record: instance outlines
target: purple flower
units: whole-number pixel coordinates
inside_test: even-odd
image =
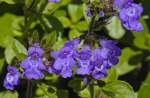
[[[124,8],[128,3],[132,3],[134,1],[132,0],[115,0],[113,5],[115,9],[116,8]]]
[[[43,75],[42,70],[45,70],[46,69],[45,65],[44,65],[42,60],[43,50],[39,45],[39,43],[35,43],[34,45],[33,43],[33,46],[29,48],[28,53],[28,57],[24,60],[21,62],[20,66],[24,68],[25,70],[25,72],[23,74],[24,76],[30,79],[40,79],[44,77],[44,73]]]
[[[143,30],[143,28],[142,24],[138,22],[141,15],[143,11],[142,5],[141,7],[139,4],[132,3],[127,4],[123,9],[122,7],[121,11],[120,9],[119,16],[122,22],[124,27],[128,30],[136,31],[139,32]]]
[[[91,59],[92,53],[90,47],[88,45],[84,45],[78,55],[77,59],[78,63],[78,67],[79,67],[76,72],[77,74],[82,75],[86,75],[90,74],[92,68],[91,63]]]
[[[131,30],[135,32],[139,32],[143,31],[144,28],[142,24],[138,21],[130,21],[128,22],[124,22],[123,25],[127,30]]]
[[[86,15],[90,17],[93,16],[93,12],[92,12],[91,8],[87,8]]]
[[[99,50],[101,51],[101,55],[100,55],[103,59],[103,64],[106,68],[110,68],[112,65],[116,65],[118,62],[118,56],[122,55],[121,54],[121,49],[115,45],[117,45],[117,42],[116,41],[103,39],[102,41],[101,39],[101,43],[100,41],[102,48]]]
[[[98,48],[92,49],[88,46],[90,45],[84,44],[81,49],[81,50],[78,51],[78,48],[79,40],[75,39],[65,43],[63,47],[58,51],[53,51],[51,54],[51,55],[55,60],[52,65],[51,63],[48,69],[48,72],[52,74],[53,73],[58,74],[64,78],[68,78],[72,76],[72,71],[74,67],[77,67],[76,71],[76,74],[79,75],[85,76],[87,75],[89,76],[90,74],[93,78],[98,79],[102,78],[106,76],[107,76],[107,70],[113,65],[117,64],[118,62],[118,58],[121,54],[121,49],[118,47],[117,46],[118,43],[116,41],[110,40],[105,39],[101,40],[100,45],[101,43],[101,48]],[[76,65],[77,63],[77,66]]]
[[[141,15],[142,11],[143,13],[143,9],[139,4],[131,3],[125,6],[125,7],[121,9],[119,15],[121,20],[123,21],[127,21],[128,19],[128,21],[135,20],[139,19]]]
[[[105,77],[107,74],[107,70],[105,66],[103,65],[99,65],[95,66],[93,71],[92,74],[93,78],[95,79],[99,79]]]
[[[14,88],[14,86],[18,85],[19,81],[20,73],[16,67],[8,66],[7,69],[8,72],[5,78],[3,85],[4,87],[10,90],[13,90]]]
[[[88,84],[90,81],[90,79],[86,77],[83,79],[83,81],[84,85],[88,85]]]
[[[72,76],[72,69],[75,65],[75,63],[74,59],[70,57],[71,58],[67,57],[69,58],[62,58],[64,59],[60,58],[55,59],[55,61],[53,65],[51,66],[49,66],[48,71],[50,73],[55,73],[60,75],[64,78],[68,78]]]
[[[103,65],[104,60],[102,56],[101,55],[103,51],[102,51],[98,48],[94,49],[93,51],[92,64],[94,67],[92,71],[92,74],[93,78],[97,79],[102,78],[107,75],[106,68],[107,67]]]
[[[48,2],[56,2],[54,3],[59,2],[60,2],[60,0],[48,0]]]
[[[68,78],[72,76],[72,69],[75,65],[75,59],[74,59],[77,55],[77,50],[79,42],[79,39],[74,39],[70,41],[67,41],[64,45],[59,51],[55,51],[51,52],[51,55],[55,60],[52,66],[51,64],[48,69],[48,72],[51,73],[55,73],[60,75],[64,78]]]
[[[42,57],[43,53],[43,49],[40,47],[39,43],[35,43],[32,45],[33,46],[29,48],[28,51],[28,56],[32,56],[35,55],[39,57]]]
[[[23,75],[29,79],[40,79],[44,78],[44,74],[39,70],[34,68],[29,68],[31,69],[26,69]]]
[[[101,17],[104,17],[105,15],[104,11],[99,11],[98,15]]]

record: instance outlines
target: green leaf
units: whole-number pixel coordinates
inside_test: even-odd
[[[67,13],[65,10],[57,10],[53,15],[58,18],[61,17],[65,17],[66,19]]]
[[[70,31],[69,34],[69,38],[72,39],[80,36],[84,33],[82,33],[75,29],[74,29]]]
[[[66,40],[65,38],[63,39],[61,39],[57,40],[52,48],[52,49],[57,50],[59,50],[64,44]]]
[[[143,18],[143,17],[140,19],[142,24],[143,24],[144,28],[145,29],[141,32],[133,32],[133,36],[135,37],[133,41],[135,46],[142,49],[150,49],[150,32],[148,26]]]
[[[44,84],[39,85],[38,84],[39,88],[37,88],[41,90],[38,92],[36,92],[36,97],[33,98],[58,98],[56,93],[57,91],[58,90],[54,87],[43,83]],[[40,95],[40,97],[38,93],[42,93]],[[44,97],[43,95],[44,92]]]
[[[4,58],[0,58],[0,74],[2,70],[4,65]]]
[[[27,55],[27,51],[25,47],[24,48],[24,44],[23,46],[18,40],[14,39],[13,48],[15,52],[16,56],[19,60],[23,60]]]
[[[12,14],[7,13],[5,14],[4,15],[0,17],[0,46],[3,47],[8,47],[12,41],[12,38],[15,36],[13,32],[14,28],[12,25],[14,20],[17,18],[16,16]]]
[[[91,17],[87,16],[87,12],[86,14],[87,8],[88,8],[86,4],[83,4],[83,12],[85,20],[89,23],[90,23],[91,19]]]
[[[2,91],[4,92],[0,92],[0,98],[18,98],[18,93],[16,92],[6,91]]]
[[[5,55],[6,62],[9,64],[11,64],[12,61],[16,55],[14,50],[13,49],[11,44],[10,46],[9,46],[6,48],[4,53]]]
[[[48,15],[53,13],[58,11],[56,10],[58,9],[60,9],[58,8],[66,5],[69,4],[71,0],[62,0],[58,3],[48,3],[45,8],[43,12],[43,13]],[[61,17],[63,15],[62,13]]]
[[[32,1],[33,0],[25,0],[25,4],[28,9],[30,5],[31,5]]]
[[[136,98],[135,94],[131,86],[127,83],[123,81],[118,81],[120,80],[116,81],[115,81],[108,83],[107,84],[103,89],[107,92],[112,93],[108,96],[110,96],[110,98]]]
[[[125,33],[125,31],[122,26],[120,20],[115,16],[114,16],[111,21],[111,23],[110,23],[105,27],[107,28],[109,32],[109,36],[113,38],[118,39],[122,38]]]
[[[63,25],[63,27],[67,28],[67,27],[71,26],[71,24],[70,20],[66,17],[60,16],[62,17],[59,16],[58,18],[61,22]]]
[[[79,92],[79,96],[82,98],[91,98],[90,92],[86,87],[85,89]]]
[[[58,98],[63,98],[61,97],[65,98],[69,98],[69,95],[67,90],[59,89],[57,93]]]
[[[146,80],[145,80],[140,88],[139,92],[138,93],[138,98],[150,98],[150,92],[149,94],[150,88],[150,72],[149,72],[147,77]]]
[[[35,92],[35,95],[38,97],[44,96],[45,93],[44,92],[41,88],[37,88]]]
[[[8,45],[9,47],[9,49],[6,50],[8,51],[6,52],[11,51],[10,49],[12,46],[9,45],[13,45],[12,44],[13,40],[15,36],[20,36],[22,35],[21,30],[20,24],[22,23],[23,20],[24,22],[23,17],[12,15],[14,14],[7,13],[5,14],[4,15],[0,17],[0,46],[6,48],[8,48]]]
[[[42,42],[43,47],[48,48],[46,47],[50,47],[51,48],[54,44],[56,41],[57,37],[57,33],[55,31],[44,35],[41,42]]]
[[[80,31],[87,31],[89,27],[88,23],[85,21],[80,21],[76,26],[76,28]]]
[[[63,32],[63,26],[59,20],[55,17],[50,15],[44,15],[43,19],[44,18],[47,20],[45,21],[48,27],[51,28],[51,25],[55,31],[56,30],[59,34],[59,32]]]
[[[79,22],[78,21],[82,18],[83,18],[83,6],[81,5],[69,4],[68,7],[69,16],[70,16],[73,23]]]
[[[78,92],[82,90],[83,90],[84,86],[83,81],[81,78],[76,78],[72,80],[70,80],[68,86],[69,84],[69,87],[73,88],[74,92]]]
[[[140,51],[135,51],[130,48],[126,48],[122,49],[122,54],[119,59],[119,63],[118,64],[114,66],[116,68],[117,72],[118,75],[122,75],[127,73],[131,71],[137,67],[136,65],[137,65],[141,62],[136,62],[137,64],[132,63],[134,64],[130,63],[129,64],[130,59],[135,56],[141,53]]]
[[[107,82],[115,81],[119,78],[118,77],[117,71],[114,67],[108,70],[108,76],[105,78],[103,79]]]
[[[0,3],[3,2],[10,4],[15,4],[14,0],[0,0]]]

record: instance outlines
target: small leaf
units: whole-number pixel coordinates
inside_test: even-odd
[[[18,40],[14,39],[13,48],[16,54],[16,57],[20,60],[24,59],[26,57],[27,53],[27,51],[25,47],[23,47],[25,46],[21,44]]]
[[[74,23],[78,22],[82,17],[83,19],[83,6],[81,5],[69,4],[68,7],[69,16],[71,17],[72,22],[76,22]]]
[[[122,38],[125,33],[125,31],[122,26],[120,20],[115,16],[114,16],[111,21],[106,27],[108,29],[109,33],[109,35],[113,38],[118,39]]]
[[[67,27],[71,26],[71,24],[70,20],[66,17],[60,16],[62,17],[59,16],[58,18],[66,29]]]
[[[4,65],[4,58],[0,58],[0,74],[2,70]]]
[[[76,26],[76,28],[80,31],[87,31],[89,26],[87,22],[85,21],[80,21]]]
[[[83,84],[83,80],[79,78],[74,78],[76,79],[70,80],[68,86],[69,84],[69,87],[73,88],[74,92],[78,92],[82,90],[84,85]]]
[[[107,84],[103,89],[107,92],[113,93],[109,95],[110,97],[115,98],[136,98],[135,94],[132,88],[128,83],[122,81],[116,80],[118,81],[115,81],[108,83]]]
[[[79,92],[79,96],[82,98],[91,98],[91,96],[89,91],[86,87],[85,89]]]
[[[17,92],[5,91],[1,92],[0,93],[0,98],[18,98],[18,96]]]
[[[114,81],[115,81],[119,78],[118,77],[117,71],[114,67],[109,70],[108,71],[108,75],[105,79],[104,77],[105,81],[109,82]]]
[[[54,47],[53,45],[52,49],[57,50],[59,50],[64,44],[66,40],[67,39],[59,39],[59,40],[55,42]]]
[[[13,29],[14,31],[13,23],[16,18],[19,18],[13,14],[7,13],[5,14],[4,15],[0,17],[0,46],[5,48],[9,46],[12,41],[12,39],[15,35],[14,36]]]
[[[14,0],[0,0],[0,3],[3,2],[10,4],[15,4]]]
[[[125,48],[123,49],[122,50],[122,54],[119,59],[119,63],[118,64],[114,66],[116,68],[117,72],[118,75],[122,75],[127,73],[131,71],[137,67],[136,65],[137,65],[141,62],[139,61],[135,62],[138,64],[133,64],[129,63],[130,59],[135,56],[141,53],[140,51],[135,51],[130,48]]]
[[[44,15],[44,18],[47,20],[45,21],[48,27],[51,27],[52,26],[54,30],[56,30],[59,34],[59,32],[63,32],[63,25],[61,23],[56,17],[48,15]]]
[[[4,54],[5,54],[5,58],[8,64],[11,64],[12,61],[16,55],[15,52],[11,46],[10,46],[6,48]]]
[[[43,37],[41,42],[42,42],[43,47],[50,47],[51,48],[54,44],[56,41],[57,37],[57,33],[55,31],[44,35],[44,37]]]
[[[138,98],[150,98],[150,92],[149,94],[150,88],[150,73],[148,73],[148,75],[146,79],[141,86],[139,91],[138,94]]]
[[[142,49],[150,49],[150,32],[148,26],[143,18],[140,19],[142,24],[143,24],[144,28],[145,29],[141,32],[133,32],[133,36],[135,37],[133,41],[135,46]]]
[[[84,33],[82,33],[75,29],[74,29],[70,31],[69,34],[69,38],[72,39],[80,36]]]

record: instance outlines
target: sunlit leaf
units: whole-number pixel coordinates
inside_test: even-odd
[[[0,98],[18,98],[18,96],[17,92],[6,91],[2,91],[1,93],[0,91]]]
[[[150,98],[150,92],[149,94],[150,88],[150,73],[149,73],[146,79],[141,86],[138,94],[138,98]]]
[[[136,98],[135,94],[132,88],[128,83],[122,81],[116,80],[118,81],[114,81],[107,84],[104,88],[105,91],[110,94],[110,96],[109,94],[110,98]]]
[[[69,16],[71,17],[72,22],[76,22],[80,20],[83,16],[83,6],[81,5],[69,4],[68,7]]]
[[[122,26],[120,20],[116,17],[115,16],[111,19],[110,23],[106,26],[107,30],[108,28],[109,34],[112,38],[118,39],[122,37],[123,37],[123,36],[125,33],[125,31]]]
[[[118,64],[114,66],[117,70],[117,74],[120,75],[126,74],[127,73],[131,71],[137,67],[136,64],[137,66],[140,62],[141,61],[136,61],[137,64],[132,63],[134,64],[130,63],[130,59],[133,59],[131,58],[137,55],[141,53],[139,52],[141,51],[137,52],[129,48],[124,48],[123,50],[122,48],[122,53],[119,59],[119,63]]]

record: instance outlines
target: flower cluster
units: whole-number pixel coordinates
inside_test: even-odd
[[[76,68],[76,74],[79,75],[83,76],[87,76],[91,75],[93,78],[98,79],[102,78],[107,75],[107,70],[113,65],[117,64],[118,62],[118,56],[120,56],[121,52],[120,48],[116,46],[117,44],[117,42],[110,40],[108,40],[104,39],[100,41],[101,48],[97,48],[91,49],[89,45],[88,44],[84,44],[81,49],[78,49],[79,39],[73,39],[73,40],[66,42],[62,48],[58,51],[55,51],[51,53],[51,55],[55,60],[53,64],[49,66],[49,70],[48,68],[49,73],[55,73],[60,75],[65,78],[71,77],[73,72],[73,68]]]
[[[8,72],[4,80],[3,86],[6,88],[10,90],[13,90],[14,88],[14,86],[18,85],[19,81],[20,73],[16,67],[8,66],[7,69]]]
[[[29,48],[28,53],[28,57],[24,60],[21,62],[20,66],[24,68],[25,70],[25,72],[23,74],[24,76],[30,79],[42,79],[44,77],[44,73],[43,75],[42,70],[46,70],[46,68],[44,64],[43,63],[42,58],[43,50],[39,45],[39,43],[34,43],[32,47]]]
[[[128,30],[134,31],[136,32],[140,32],[144,29],[142,24],[139,21],[139,19],[143,11],[143,7],[139,4],[133,2],[133,0],[114,0],[114,3],[113,1],[112,3],[113,0],[100,0],[100,2],[96,3],[98,1],[95,1],[92,5],[90,2],[86,12],[87,16],[92,17],[90,16],[97,15],[101,17],[105,17],[103,16],[110,17],[116,15],[118,15],[121,21],[123,26]],[[101,4],[101,5],[97,5],[100,4]],[[105,2],[107,1],[107,3]],[[102,5],[102,7],[100,6]]]
[[[86,13],[86,15],[90,17],[93,16],[94,12],[92,9],[93,8],[88,7]],[[104,17],[105,14],[103,10],[97,8],[96,11],[96,12],[100,17]]]
[[[105,39],[101,40],[100,41],[100,48],[91,48],[88,44],[84,44],[81,49],[79,48],[80,40],[77,38],[70,41],[67,41],[64,45],[59,51],[55,51],[51,52],[51,57],[55,59],[54,60],[53,63],[49,65],[48,69],[46,69],[46,67],[43,63],[43,50],[40,46],[39,43],[34,43],[28,50],[28,55],[26,59],[22,61],[20,65],[24,70],[23,74],[22,75],[24,77],[35,80],[44,78],[44,73],[42,72],[47,70],[50,74],[58,74],[64,78],[67,78],[72,77],[73,73],[73,71],[75,71],[77,75],[86,76],[91,76],[95,79],[99,79],[102,78],[107,75],[107,70],[113,65],[117,64],[118,62],[118,56],[120,56],[121,52],[120,48],[116,46],[117,44],[117,42],[110,40]],[[16,69],[18,68],[14,67],[8,66],[8,72],[4,81],[4,87],[6,87],[8,89],[13,90],[14,88],[14,86],[18,85],[19,79],[21,75],[22,74]]]
[[[50,72],[48,73],[56,73],[61,75],[62,77],[67,78],[72,76],[72,68],[75,67],[75,61],[74,57],[75,58],[77,54],[77,47],[79,43],[79,39],[76,39],[69,41],[64,44],[64,48],[63,46],[59,51],[55,51],[51,53],[51,55],[55,60],[54,64],[53,65],[49,67],[48,71]]]
[[[139,21],[139,17],[140,19],[141,14],[143,11],[142,5],[141,7],[140,5],[133,2],[133,0],[115,0],[114,6],[119,8],[120,9],[119,12],[119,16],[121,20],[124,27],[128,30],[133,30],[131,31],[139,32],[143,30],[143,26]]]

